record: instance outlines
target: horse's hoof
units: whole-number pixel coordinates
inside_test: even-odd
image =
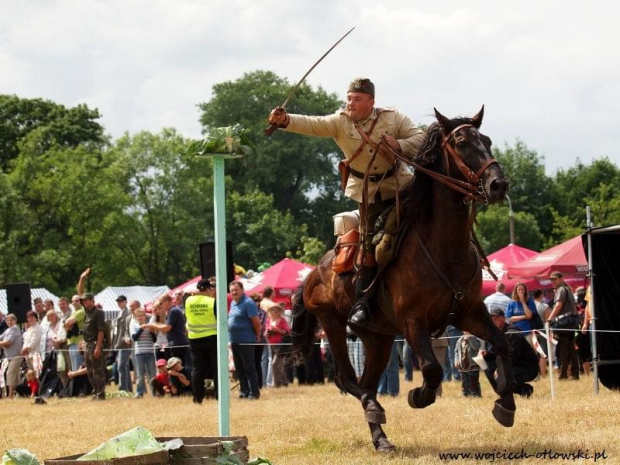
[[[417,403],[418,392],[420,388],[415,388],[411,390],[410,390],[408,394],[408,404],[409,404],[411,408],[421,408]]]
[[[376,450],[378,452],[385,453],[389,453],[393,452],[397,449],[396,448],[390,441],[385,438],[384,438],[380,440],[375,444]]]
[[[508,427],[512,427],[514,424],[515,410],[509,410],[502,406],[496,401],[492,413],[494,418],[503,426]]]
[[[409,390],[408,397],[408,402],[411,408],[424,408],[434,403],[435,401],[435,393],[427,389],[424,396],[422,394],[423,390],[419,387]]]
[[[372,410],[374,411],[365,411],[364,415],[365,419],[368,423],[381,424],[385,424],[386,422],[386,416],[384,411]]]

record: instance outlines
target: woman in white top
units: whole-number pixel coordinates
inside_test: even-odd
[[[157,331],[157,338],[155,344],[156,359],[160,359],[162,358],[167,360],[169,358],[168,351],[168,343],[167,338],[165,333],[161,331]],[[152,315],[149,322],[154,323],[165,324],[166,320],[165,313],[161,305],[154,303],[153,308]]]
[[[21,355],[25,356],[28,368],[34,371],[37,378],[40,374],[42,366],[40,352],[42,333],[42,329],[39,323],[37,313],[31,310],[26,313],[28,328],[23,335],[23,346],[21,351]]]
[[[41,347],[41,356],[44,361],[53,350],[58,348],[59,332],[61,328],[60,321],[57,313],[53,310],[49,310],[46,314],[47,325],[44,330],[42,328]]]

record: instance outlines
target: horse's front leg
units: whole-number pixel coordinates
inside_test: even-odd
[[[369,425],[371,433],[373,444],[376,450],[380,452],[390,452],[395,449],[394,445],[389,441],[381,425],[386,422],[385,411],[378,401],[376,397],[377,390],[380,378],[386,367],[390,357],[394,337],[373,333],[361,329],[357,332],[364,344],[366,351],[364,366],[364,371],[359,382],[364,392],[360,399],[364,410],[364,416]]]
[[[493,388],[500,397],[495,403],[493,411],[494,418],[502,425],[508,427],[513,427],[516,408],[513,392],[515,384],[512,369],[512,362],[510,358],[508,341],[504,333],[494,325],[483,302],[479,303],[472,311],[469,318],[461,318],[460,328],[490,343],[493,347],[496,354],[496,372],[487,375],[492,382]]]
[[[437,360],[432,349],[430,337],[427,330],[420,325],[418,321],[409,318],[405,327],[405,338],[412,348],[418,358],[423,376],[423,386],[411,389],[408,395],[408,403],[413,408],[423,408],[435,402],[437,389],[439,388],[443,377],[443,370],[440,363]]]

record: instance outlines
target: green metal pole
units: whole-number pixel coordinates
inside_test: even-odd
[[[218,333],[217,334],[218,366],[219,381],[218,386],[218,398],[219,436],[230,436],[230,430],[230,385],[228,373],[228,356],[227,291],[228,286],[227,279],[226,260],[225,193],[224,156],[213,156],[214,176],[215,249],[216,261],[216,292]]]

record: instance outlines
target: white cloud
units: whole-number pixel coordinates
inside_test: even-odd
[[[212,85],[257,69],[272,70],[293,83],[352,25],[357,29],[312,73],[307,82],[343,96],[351,77],[366,75],[376,81],[378,105],[396,105],[417,121],[430,124],[433,106],[449,116],[475,113],[484,102],[487,110],[483,129],[500,146],[520,138],[546,158],[549,171],[572,165],[578,155],[584,162],[607,154],[618,164],[614,125],[618,98],[620,33],[616,24],[620,5],[613,2],[483,0],[465,3],[452,0],[439,2],[342,0],[338,2],[211,0],[146,1],[142,0],[82,0],[28,1],[8,0],[0,8],[0,93],[48,98],[70,106],[82,102],[101,110],[105,127],[113,135],[172,126],[188,136],[199,136],[197,104],[210,98]]]

